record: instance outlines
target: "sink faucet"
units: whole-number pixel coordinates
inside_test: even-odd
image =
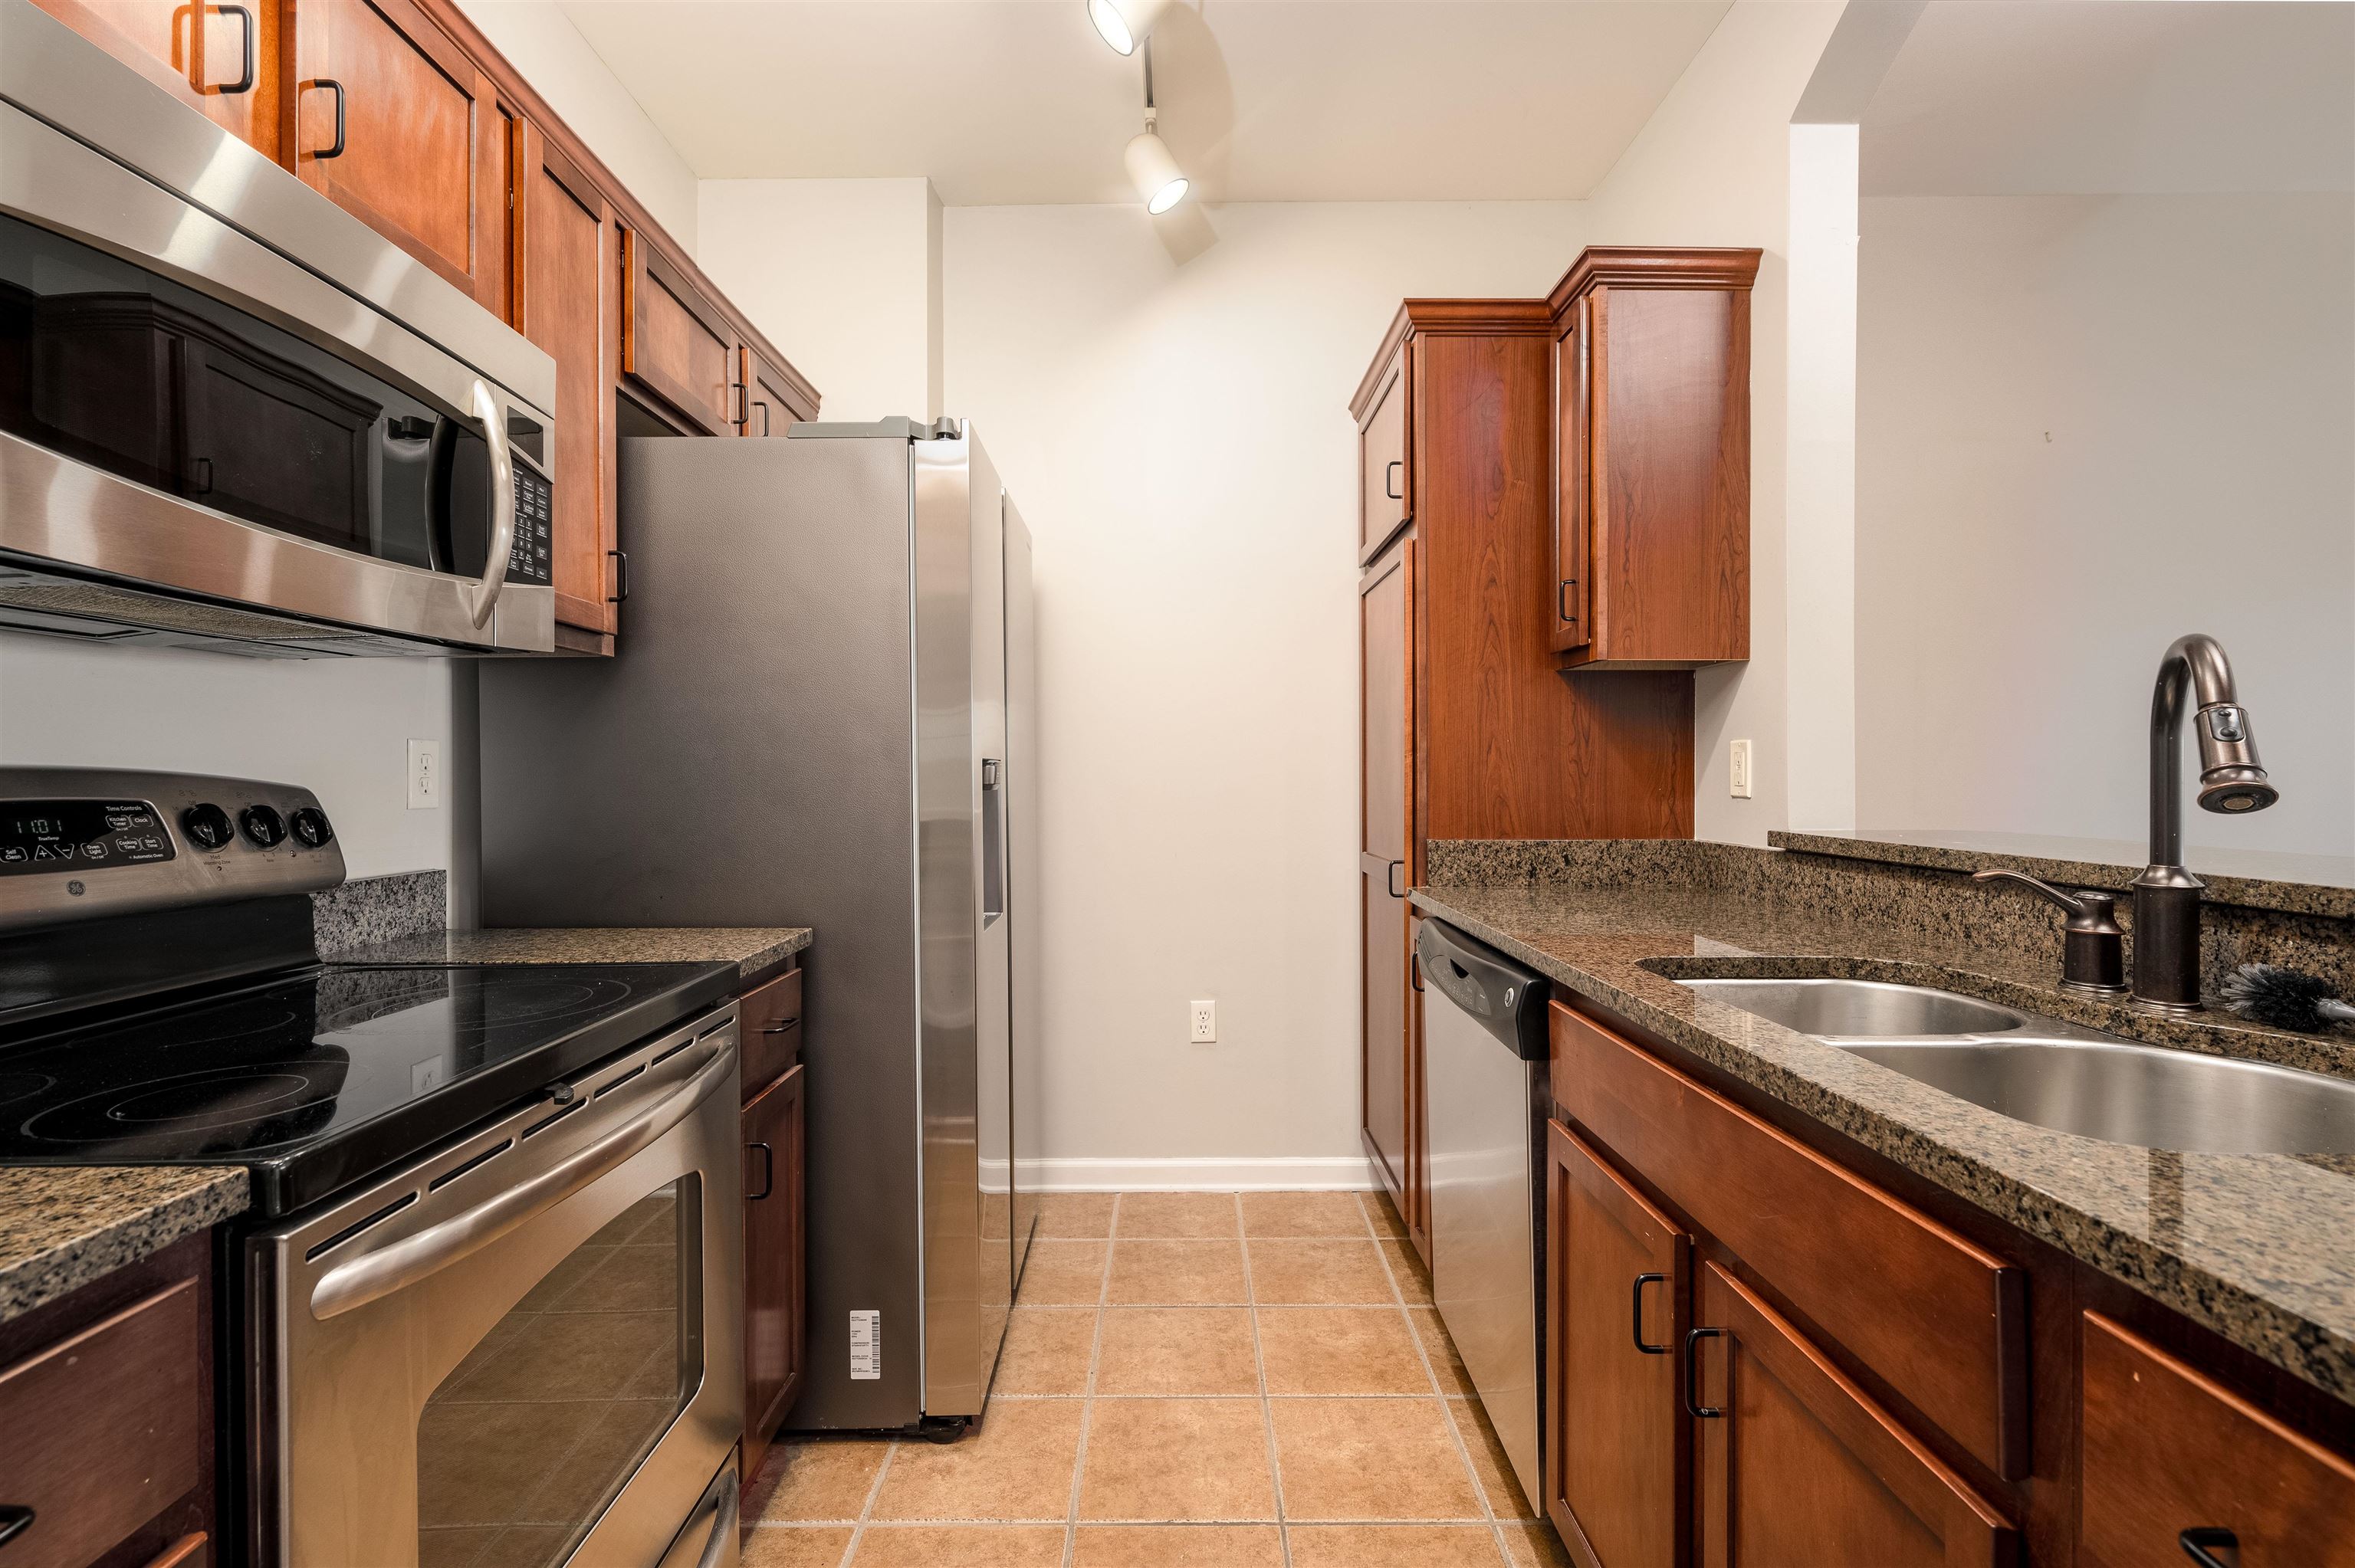
[[[2146,1010],[2182,1015],[2200,1012],[2200,881],[2182,864],[2181,735],[2187,695],[2197,696],[2195,729],[2201,762],[2199,805],[2212,813],[2241,814],[2266,809],[2279,799],[2256,755],[2247,714],[2239,705],[2229,661],[2220,644],[2211,636],[2193,632],[2171,644],[2158,667],[2151,708],[2149,764],[2150,863],[2133,883],[2133,1001]]]

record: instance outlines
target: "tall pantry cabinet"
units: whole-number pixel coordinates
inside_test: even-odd
[[[1423,879],[1429,840],[1689,836],[1692,819],[1692,683],[1680,671],[1564,678],[1553,643],[1553,316],[1547,301],[1407,301],[1401,308],[1351,403],[1359,429],[1362,828],[1360,866],[1363,1141],[1419,1248],[1429,1252],[1421,1043],[1407,889]]]

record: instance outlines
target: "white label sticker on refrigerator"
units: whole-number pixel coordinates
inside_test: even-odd
[[[879,1309],[856,1309],[849,1312],[849,1376],[856,1381],[874,1381],[881,1378],[880,1314]]]

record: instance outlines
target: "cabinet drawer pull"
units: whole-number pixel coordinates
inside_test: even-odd
[[[757,1201],[769,1197],[773,1191],[773,1150],[766,1141],[747,1145],[747,1153],[757,1149],[762,1155],[762,1179],[761,1191],[754,1192],[745,1193],[747,1201]]]
[[[1668,1354],[1673,1347],[1668,1343],[1654,1344],[1646,1342],[1641,1332],[1644,1287],[1648,1283],[1667,1283],[1668,1276],[1662,1273],[1646,1272],[1636,1277],[1632,1294],[1631,1331],[1636,1348],[1645,1354],[1662,1355]]]
[[[346,90],[339,80],[322,77],[303,85],[307,89],[331,90],[335,95],[335,137],[331,146],[308,154],[315,160],[330,160],[344,155],[346,146]]]
[[[1402,460],[1392,460],[1385,466],[1385,497],[1393,500],[1403,500],[1404,496],[1401,491],[1392,488],[1392,475],[1394,471],[1402,470]]]
[[[0,1544],[5,1544],[23,1534],[35,1522],[36,1511],[31,1507],[17,1505],[0,1505]]]
[[[257,56],[257,24],[250,9],[243,5],[221,5],[204,7],[217,14],[238,16],[242,25],[241,74],[236,82],[208,90],[199,89],[223,95],[239,95],[250,91],[256,83]],[[202,26],[200,17],[195,25]]]
[[[800,1018],[796,1015],[782,1020],[777,1025],[762,1028],[758,1032],[764,1035],[780,1035],[789,1033],[798,1025]]]
[[[2179,1543],[2187,1556],[2202,1568],[2235,1568],[2238,1556],[2238,1543],[2235,1532],[2229,1529],[2215,1527],[2196,1527],[2182,1531],[2179,1536]],[[2211,1548],[2232,1552],[2233,1557],[2229,1561],[2214,1554]]]
[[[1704,1327],[1693,1329],[1686,1337],[1684,1347],[1684,1385],[1682,1396],[1688,1414],[1695,1418],[1721,1418],[1725,1413],[1721,1408],[1699,1405],[1696,1401],[1698,1383],[1698,1344],[1705,1338],[1725,1337],[1726,1330],[1720,1328]]]

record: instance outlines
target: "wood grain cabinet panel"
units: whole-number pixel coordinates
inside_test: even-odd
[[[1361,1122],[1365,1142],[1394,1190],[1402,1216],[1413,1224],[1410,1179],[1412,1074],[1409,1072],[1407,865],[1412,745],[1412,681],[1414,656],[1415,540],[1411,535],[1398,543],[1361,580],[1361,935],[1362,959]]]
[[[2217,1560],[2243,1568],[2355,1568],[2355,1463],[2305,1438],[2192,1368],[2100,1314],[2088,1312],[2083,1319],[2079,1568],[2135,1568],[2194,1563],[2183,1539],[2186,1531],[2207,1532],[2193,1538]]]
[[[1412,515],[1411,461],[1408,433],[1412,397],[1409,383],[1412,355],[1401,344],[1388,366],[1380,372],[1380,383],[1361,420],[1359,438],[1359,544],[1360,563],[1371,561]]]
[[[200,1368],[208,1355],[198,1280],[185,1278],[0,1370],[0,1431],[7,1434],[0,1473],[0,1504],[33,1510],[34,1521],[5,1547],[7,1568],[80,1568],[106,1553],[200,1484],[204,1438],[213,1416],[203,1399]]]
[[[805,1351],[805,1069],[797,1065],[761,1091],[742,1110],[745,1151],[745,1319],[746,1423],[741,1474],[748,1483],[760,1468],[760,1459],[798,1393]]]
[[[746,390],[739,434],[755,439],[783,437],[792,424],[807,416],[800,411],[815,408],[816,393],[792,369],[747,344],[740,347],[739,380]]]
[[[612,389],[619,341],[619,234],[608,195],[536,127],[527,123],[523,128],[523,181],[519,205],[517,322],[525,334],[555,359],[559,410],[551,535],[558,620],[591,632],[612,633],[616,628],[614,552],[617,547],[614,412]]]
[[[509,123],[489,79],[412,0],[302,0],[297,26],[296,168],[305,180],[484,304],[505,317],[509,235]]]
[[[742,1043],[741,1080],[749,1096],[799,1064],[801,1053],[803,998],[803,971],[797,968],[744,995],[740,1001],[740,1033]]]
[[[737,329],[666,253],[637,228],[624,229],[622,373],[623,379],[653,396],[698,431],[709,435],[733,434],[741,425],[743,401]]]
[[[1563,1109],[1604,1147],[1641,1174],[1675,1208],[1746,1263],[1823,1333],[1998,1477],[2013,1480],[2029,1474],[2025,1275],[2017,1268],[1827,1160],[1639,1047],[1558,1002],[1551,1012],[1553,1093]]]
[[[1701,1266],[1695,1306],[1694,1382],[1697,1510],[1694,1562],[1708,1568],[2004,1568],[2018,1562],[2018,1540],[2009,1522],[1767,1304],[1713,1262]]]
[[[1686,1541],[1689,1445],[1677,1383],[1685,1326],[1690,1238],[1610,1168],[1598,1153],[1558,1121],[1550,1126],[1547,1188],[1545,1510],[1582,1568],[1679,1568]]]
[[[242,4],[194,5],[186,0],[35,0],[41,6],[177,98],[275,161],[280,155],[282,11],[277,0],[243,0]]]

